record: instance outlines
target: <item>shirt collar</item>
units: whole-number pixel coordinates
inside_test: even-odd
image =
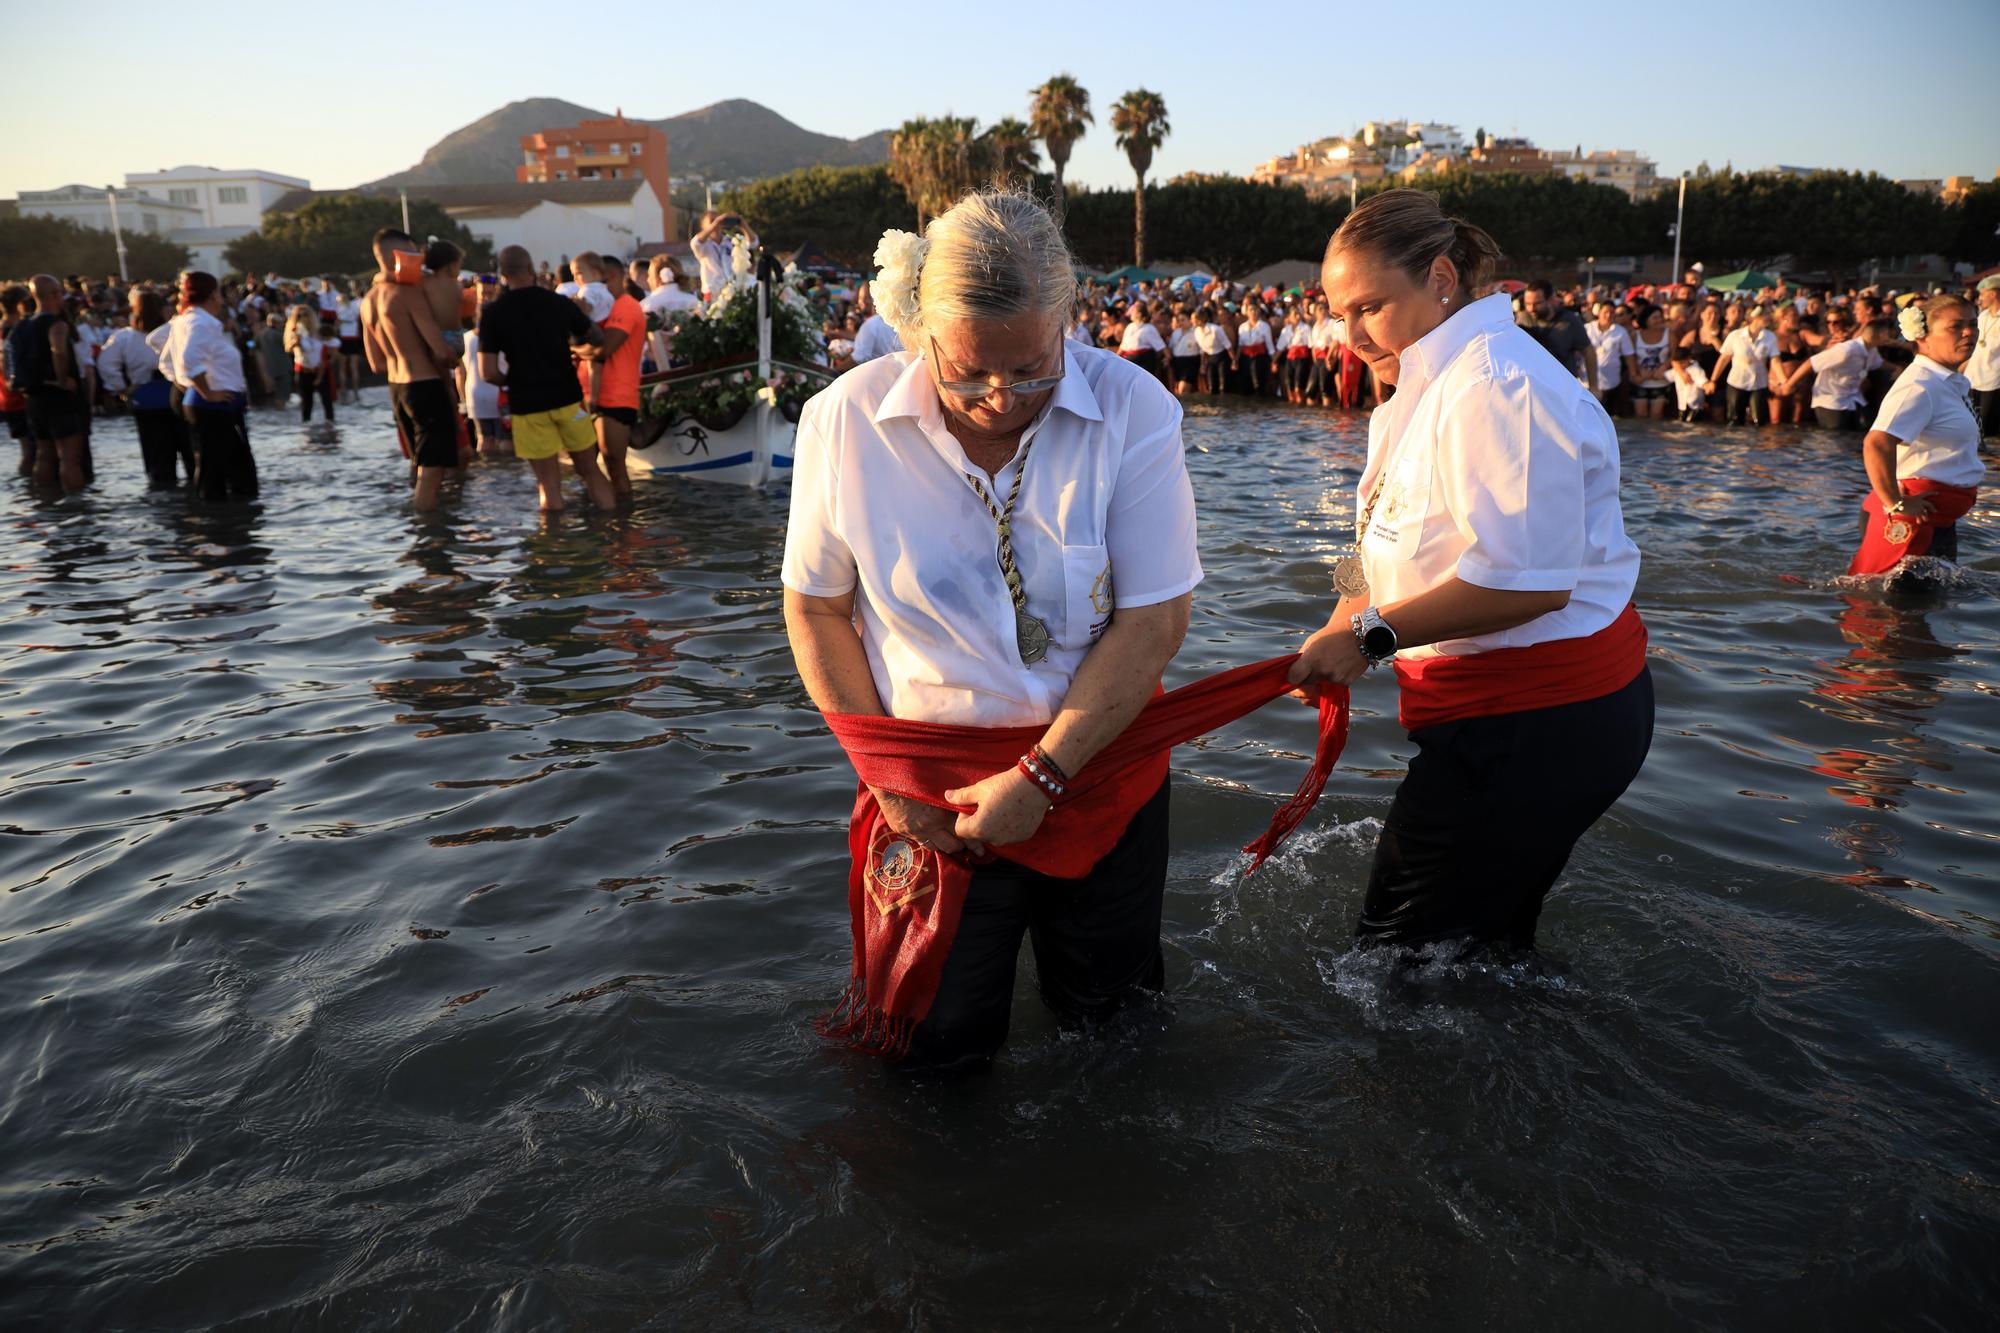
[[[1482,333],[1514,326],[1510,297],[1503,293],[1496,293],[1465,305],[1450,315],[1438,326],[1404,351],[1400,358],[1399,382],[1427,382],[1437,377],[1475,337]]]
[[[1913,359],[1912,368],[1944,380],[1949,384],[1963,380],[1969,388],[1969,380],[1965,376],[1946,367],[1924,354],[1919,353]]]
[[[924,424],[935,424],[942,415],[942,408],[930,373],[927,356],[920,352],[912,356],[873,414],[872,420],[877,423],[900,417],[913,418]],[[1103,413],[1069,340],[1064,338],[1065,375],[1041,415],[1045,417],[1050,410],[1060,408],[1083,420],[1103,421]]]

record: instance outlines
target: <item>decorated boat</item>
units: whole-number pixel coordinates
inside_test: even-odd
[[[790,477],[796,421],[805,400],[832,378],[832,371],[813,364],[812,311],[795,270],[756,260],[740,236],[732,256],[732,280],[704,307],[677,312],[661,327],[672,334],[674,356],[685,364],[641,378],[641,418],[633,433],[627,468],[634,475],[673,476],[732,485],[761,486]]]

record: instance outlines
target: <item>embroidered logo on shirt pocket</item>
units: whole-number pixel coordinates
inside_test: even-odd
[[[1065,643],[1071,647],[1087,647],[1097,641],[1112,621],[1115,606],[1113,576],[1107,548],[1102,545],[1065,545],[1063,549],[1065,591]]]

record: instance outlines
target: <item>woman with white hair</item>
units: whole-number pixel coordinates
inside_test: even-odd
[[[1084,836],[1037,838],[1077,775],[1141,713],[1182,641],[1201,568],[1177,402],[1147,367],[1066,338],[1075,296],[1072,258],[1051,215],[1026,194],[991,190],[966,197],[917,235],[888,232],[876,256],[875,303],[907,348],[854,368],[809,402],[798,425],[790,521],[782,574],[787,627],[806,690],[855,757],[871,717],[927,722],[956,749],[987,729],[1032,728],[1025,754],[941,794],[948,809],[878,785],[861,789],[850,833],[857,979],[833,1032],[856,1045],[932,1065],[983,1061],[1005,1041],[1020,939],[1031,932],[1043,997],[1065,1021],[1104,1017],[1133,992],[1163,987],[1160,924],[1167,858],[1168,798],[1165,749],[1093,799]],[[969,882],[936,920],[912,928],[941,938],[893,942],[895,977],[863,971],[864,937],[900,906],[940,892],[940,865],[972,868]],[[912,1006],[883,993],[911,976],[930,993]]]

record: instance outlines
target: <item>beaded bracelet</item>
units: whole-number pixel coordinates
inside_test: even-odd
[[[1040,767],[1031,753],[1022,757],[1017,763],[1017,769],[1041,790],[1052,806],[1066,794],[1067,788],[1065,784],[1057,781]]]
[[[1070,777],[1045,749],[1041,744],[1035,744],[1029,754],[1040,766],[1060,783],[1066,785],[1073,781]]]

